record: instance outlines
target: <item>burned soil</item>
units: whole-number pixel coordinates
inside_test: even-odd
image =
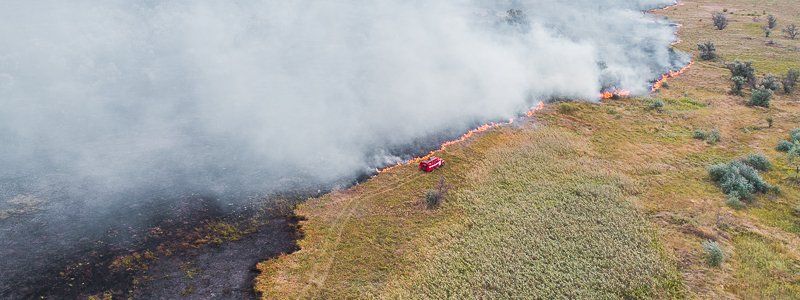
[[[196,195],[188,195],[177,198],[162,198],[133,202],[123,207],[110,207],[104,210],[88,209],[82,202],[63,198],[59,201],[43,202],[25,211],[19,210],[20,204],[5,203],[4,211],[10,212],[0,222],[0,298],[18,299],[41,298],[74,298],[105,294],[152,299],[195,295],[202,298],[249,298],[254,296],[251,292],[252,271],[257,262],[279,254],[295,251],[297,238],[296,219],[291,212],[294,201],[279,201],[262,198],[235,204]],[[35,199],[46,199],[40,193]]]

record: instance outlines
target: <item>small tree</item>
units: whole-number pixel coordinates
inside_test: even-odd
[[[732,82],[731,93],[737,95],[742,96],[743,94],[743,89],[747,82],[748,81],[744,78],[740,76],[735,76],[731,78]]]
[[[770,101],[773,94],[771,90],[764,88],[758,88],[753,90],[750,101],[749,100],[748,105],[754,106],[758,106],[768,108],[770,105]]]
[[[704,60],[712,60],[717,58],[715,46],[716,45],[712,42],[708,41],[697,45],[700,52],[700,58]]]
[[[791,39],[796,39],[800,33],[800,28],[798,28],[795,24],[791,24],[782,30],[786,35],[788,37]]]
[[[731,63],[726,64],[726,67],[731,71],[732,77],[739,76],[747,80],[747,83],[754,87],[756,82],[755,71],[751,61],[738,61],[738,60]]]
[[[768,15],[767,20],[767,28],[769,29],[773,29],[777,27],[777,22],[778,24],[777,18],[773,15]]]
[[[779,80],[775,75],[771,74],[766,74],[761,80],[760,85],[764,88],[768,89],[772,91],[777,91],[781,88],[781,84]]]
[[[726,28],[728,24],[728,19],[726,15],[722,12],[715,12],[712,16],[713,23],[717,30],[722,30]]]
[[[800,77],[800,70],[792,69],[790,69],[782,80],[782,84],[784,92],[787,94],[789,94],[793,92]]]

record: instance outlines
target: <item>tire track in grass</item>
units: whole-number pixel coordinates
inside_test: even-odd
[[[400,179],[401,182],[393,185],[389,188],[381,189],[366,196],[360,197],[353,197],[346,203],[344,208],[336,218],[336,237],[331,241],[329,238],[324,247],[321,247],[322,256],[329,256],[319,268],[313,268],[308,277],[307,282],[296,298],[304,298],[312,286],[322,289],[330,273],[331,268],[336,256],[336,251],[341,241],[344,230],[351,218],[353,214],[360,204],[378,196],[391,192],[404,186],[419,178],[417,173],[413,173]],[[318,263],[314,266],[320,266]]]

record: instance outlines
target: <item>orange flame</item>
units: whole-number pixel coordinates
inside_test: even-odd
[[[404,165],[411,164],[415,164],[432,156],[437,152],[441,151],[445,151],[447,147],[466,141],[478,133],[484,132],[490,129],[513,123],[516,119],[512,118],[507,122],[491,122],[470,130],[455,140],[447,141],[441,144],[439,149],[431,151],[427,154],[423,156],[410,159],[409,160],[400,162],[394,165],[388,166],[378,170],[378,173],[383,173]],[[526,117],[531,117],[538,111],[544,109],[544,103],[540,102],[534,107],[528,110],[525,114]]]
[[[599,98],[604,100],[611,99],[615,99],[629,97],[631,94],[631,92],[627,90],[621,89],[611,89],[613,90],[608,90],[600,94],[599,93]]]
[[[691,62],[679,70],[675,71],[670,71],[660,76],[659,79],[654,82],[651,89],[651,92],[654,92],[662,88],[664,83],[668,81],[670,79],[679,76],[687,71],[694,63],[694,61],[689,61]]]

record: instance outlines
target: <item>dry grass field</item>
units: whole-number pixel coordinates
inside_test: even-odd
[[[670,81],[668,86],[647,97],[589,103],[550,104],[531,121],[494,129],[438,153],[449,165],[434,173],[423,174],[410,165],[387,171],[358,186],[306,201],[297,208],[304,236],[299,251],[260,264],[255,288],[266,298],[503,298],[522,295],[533,298],[759,298],[782,299],[800,298],[800,189],[800,185],[784,154],[773,149],[778,142],[800,125],[800,91],[790,95],[777,92],[770,108],[748,107],[745,97],[729,95],[730,73],[723,64],[737,59],[752,61],[759,75],[766,73],[783,74],[790,68],[800,68],[800,40],[790,40],[777,31],[766,39],[761,29],[770,13],[779,19],[779,27],[800,22],[800,4],[793,0],[695,0],[658,12],[681,24],[679,49],[696,54],[696,44],[705,41],[715,42],[720,59],[696,62],[687,73]],[[726,197],[708,177],[707,167],[753,153],[763,153],[775,166],[761,175],[782,192],[761,195],[741,210],[725,205]],[[442,176],[451,188],[440,209],[426,209],[423,198]],[[716,240],[726,257],[719,267],[708,265],[702,241]],[[714,145],[691,137],[694,130],[719,130],[722,139]],[[712,29],[711,13],[724,11],[731,20],[729,27],[721,31]],[[650,109],[655,100],[664,102],[663,109]]]

